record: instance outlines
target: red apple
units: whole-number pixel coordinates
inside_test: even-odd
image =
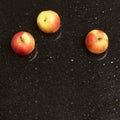
[[[59,16],[55,11],[51,10],[47,10],[40,12],[38,15],[37,20],[37,24],[40,30],[46,33],[53,33],[57,32],[60,27],[61,21]]]
[[[14,52],[20,55],[28,55],[29,54],[34,50],[35,46],[35,40],[33,36],[28,32],[21,31],[21,32],[16,33],[13,37],[11,41],[11,46]]]
[[[102,30],[94,29],[96,30],[91,30],[87,35],[85,40],[85,44],[87,48],[91,53],[95,54],[99,54],[105,52],[107,50],[109,41],[108,38],[107,34],[103,31]]]

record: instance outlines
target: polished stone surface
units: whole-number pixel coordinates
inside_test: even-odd
[[[120,118],[120,12],[120,2],[117,0],[112,1],[108,0],[59,0],[0,0],[0,120],[119,120]],[[87,51],[84,45],[84,40],[87,33],[91,30],[96,28],[104,30],[108,34],[110,43],[109,42],[109,47],[105,54],[98,55],[93,55]],[[17,55],[11,50],[10,43],[12,36],[17,32],[22,30],[30,32],[35,37],[36,43],[36,49],[30,56],[22,57]],[[61,24],[61,29],[57,33],[50,35],[46,35],[39,30],[36,24],[36,18],[39,12],[47,9],[51,9],[56,11],[60,15],[62,23]]]

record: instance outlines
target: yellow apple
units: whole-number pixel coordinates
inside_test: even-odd
[[[43,11],[42,11],[38,14],[37,19],[37,24],[40,30],[44,32],[45,33],[53,33],[57,32],[60,27],[61,22],[60,17],[57,13],[58,12],[56,12],[52,10],[45,10]]]
[[[85,44],[87,48],[91,53],[95,54],[99,54],[105,52],[107,50],[109,42],[107,34],[103,31],[98,29],[93,29],[95,30],[91,30],[87,35],[85,39]]]

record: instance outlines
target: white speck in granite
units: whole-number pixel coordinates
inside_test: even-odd
[[[120,21],[118,21],[118,24],[120,24]],[[118,40],[119,41],[120,43],[120,40]]]
[[[26,89],[27,87],[25,84],[24,88]]]
[[[22,28],[22,26],[20,25],[17,27]]]
[[[10,114],[12,114],[12,111],[10,110],[7,112]]]
[[[72,105],[75,103],[73,102],[69,103]]]
[[[52,59],[54,57],[50,56],[49,58]]]
[[[73,16],[73,14],[70,14],[71,19]]]
[[[116,76],[117,75],[113,75],[114,79]]]
[[[95,75],[94,77],[93,75],[91,79],[94,80],[95,79]]]
[[[104,66],[107,64],[103,63],[103,67]]]
[[[117,112],[116,110],[115,114],[119,114],[118,110]]]
[[[37,70],[39,68],[35,67],[34,69]]]
[[[98,3],[94,4],[97,6],[98,6]]]
[[[89,61],[89,64],[91,64],[91,61]]]
[[[54,60],[54,56],[49,56],[49,59],[52,63]]]
[[[118,69],[120,67],[118,65],[114,68]]]
[[[38,120],[39,119],[38,116],[35,116],[35,120]]]
[[[86,114],[83,114],[84,117],[86,117]]]
[[[89,115],[91,114],[87,114],[87,117],[91,116]]]
[[[117,58],[114,58],[114,60],[117,60]]]
[[[107,90],[107,88],[104,88],[104,90]]]
[[[89,69],[88,68],[88,72],[91,72],[93,70]]]
[[[108,110],[107,108],[107,112],[110,112],[109,108]]]
[[[18,115],[19,114],[14,114],[14,117],[17,117]]]
[[[38,83],[35,83],[35,86],[38,87]]]
[[[112,88],[110,89],[114,89],[114,85],[109,86]]]
[[[117,102],[120,100],[118,99],[114,100]]]
[[[89,23],[90,23],[90,20],[86,21]]]
[[[85,11],[88,11],[88,8],[85,8]]]
[[[35,31],[35,34],[38,34],[38,31]]]
[[[70,71],[73,72],[74,70],[75,69],[71,68]]]
[[[75,60],[73,59],[69,60],[72,62]]]
[[[104,120],[104,117],[102,116],[100,116],[100,120]]]
[[[75,12],[79,11],[77,10],[79,9],[75,8]]]
[[[116,108],[113,108],[113,111],[116,111]]]
[[[81,2],[78,0],[76,2],[77,4]]]
[[[32,85],[32,82],[29,82],[30,85]]]
[[[84,9],[87,7],[83,6],[81,7]]]
[[[39,118],[38,119],[39,113],[35,113],[35,120],[38,120]]]
[[[104,14],[105,12],[103,9],[102,13]]]
[[[38,100],[33,101],[37,104],[38,102]]]
[[[13,89],[15,93],[17,90],[16,88]]]
[[[28,113],[28,110],[25,110],[25,113]]]
[[[115,62],[111,61],[110,63],[113,64]]]
[[[28,78],[29,77],[25,77],[26,81]]]
[[[99,17],[94,17],[95,20],[99,19],[97,18]]]
[[[111,93],[108,93],[108,97],[111,97],[112,96]]]
[[[25,15],[28,16],[30,14],[27,12],[25,12]]]
[[[95,111],[95,109],[93,109],[92,108],[91,113],[94,113]]]
[[[112,11],[112,8],[109,8],[110,11]]]
[[[41,80],[37,79],[36,78],[35,83],[37,83]]]
[[[88,105],[91,105],[91,102],[89,102]]]

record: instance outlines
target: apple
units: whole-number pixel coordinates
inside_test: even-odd
[[[85,39],[85,44],[87,48],[91,53],[95,54],[99,54],[105,52],[107,50],[109,42],[107,34],[103,31],[98,29],[93,29],[95,30],[91,30],[87,35]]]
[[[28,55],[29,54],[34,50],[35,46],[35,40],[33,36],[28,32],[23,31],[19,31],[21,32],[16,33],[13,37],[11,41],[11,46],[14,52],[20,55]]]
[[[46,10],[42,11],[38,14],[37,19],[37,24],[40,30],[45,33],[54,33],[58,31],[60,27],[61,22],[60,17],[55,11],[51,10]]]

